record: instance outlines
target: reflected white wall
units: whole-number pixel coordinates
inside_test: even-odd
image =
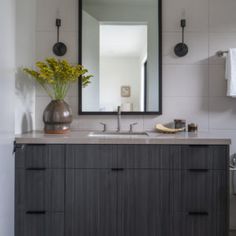
[[[112,23],[116,22],[147,23],[148,25],[148,66],[147,68],[148,72],[147,95],[147,111],[155,111],[159,110],[159,93],[158,95],[159,87],[159,83],[158,79],[159,71],[159,60],[157,56],[159,49],[159,37],[157,24],[158,22],[158,1],[149,1],[137,4],[129,4],[130,1],[115,4],[102,3],[94,4],[86,3],[86,0],[84,2],[84,9],[91,15],[97,19],[101,22]]]
[[[100,94],[101,108],[105,111],[116,111],[118,106],[127,103],[132,103],[134,111],[140,111],[140,98],[141,90],[140,92],[141,82],[141,76],[140,63],[139,58],[131,58],[123,57],[125,58],[120,57],[110,58],[112,57],[104,58],[102,56],[100,66]],[[126,98],[121,97],[121,86],[131,86],[131,96]]]
[[[84,87],[82,95],[83,107],[83,111],[99,111],[99,62],[100,58],[99,47],[99,28],[100,26],[98,21],[93,17],[88,14],[84,11],[83,12],[83,30],[82,34],[83,40],[82,39],[83,44],[82,53],[82,64],[88,69],[89,73],[93,75],[93,77],[91,80],[91,84],[85,88]]]

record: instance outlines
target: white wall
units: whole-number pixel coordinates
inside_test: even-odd
[[[140,111],[140,95],[141,91],[140,90],[141,74],[140,67],[139,58],[115,57],[116,58],[106,57],[108,58],[101,57],[100,66],[100,107],[107,107],[107,111],[116,111],[118,106],[124,103],[128,102],[133,104],[133,111]],[[127,98],[121,98],[121,86],[131,86],[131,97]]]
[[[35,59],[34,54],[35,36],[35,1],[31,0],[24,0],[20,1],[10,0],[2,0],[0,11],[0,26],[1,30],[0,45],[1,56],[0,61],[0,95],[1,105],[0,128],[0,184],[1,188],[0,197],[0,235],[7,236],[14,236],[14,155],[12,155],[14,138],[14,133],[19,133],[32,130],[33,129],[35,97],[34,90],[34,85],[24,76],[20,70],[21,65],[30,65]]]
[[[0,197],[0,235],[13,236],[14,234],[14,158],[12,154],[14,135],[14,102],[15,62],[15,44],[14,40],[15,36],[15,0],[2,0],[0,10],[0,27],[1,29],[0,46],[1,55],[0,60],[0,98],[1,104],[0,127],[0,184],[1,188]]]
[[[36,34],[35,30],[36,24],[36,20],[35,16],[36,12],[36,0],[22,0],[20,1],[16,1],[16,25],[15,48],[16,62],[15,99],[15,133],[18,134],[30,131],[34,129],[35,111],[35,87],[32,79],[27,76],[22,72],[22,68],[27,66],[33,66],[35,59],[35,48]]]
[[[83,89],[83,94],[82,92],[83,100],[82,98],[83,103],[83,107],[87,109],[82,111],[99,111],[99,85],[100,87],[99,80],[99,69],[100,53],[99,49],[100,41],[100,25],[98,21],[93,17],[88,14],[84,11],[83,12],[83,22],[84,28],[83,26],[82,38],[83,36],[82,42],[84,42],[82,50],[83,51],[82,58],[83,64],[89,71],[89,73],[93,75],[92,82],[90,85]]]

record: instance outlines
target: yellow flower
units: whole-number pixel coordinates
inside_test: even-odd
[[[78,80],[78,79],[82,80],[83,87],[87,86],[90,82],[90,79],[94,76],[90,75],[86,75],[89,71],[83,67],[85,66],[79,65],[73,65],[69,64],[67,60],[60,60],[53,58],[46,58],[45,61],[39,61],[35,63],[37,70],[33,70],[28,68],[24,68],[23,71],[35,79],[45,90],[52,99],[64,99],[68,91],[70,84]]]

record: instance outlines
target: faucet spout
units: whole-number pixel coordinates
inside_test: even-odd
[[[120,132],[121,130],[121,108],[119,105],[117,108],[117,132]]]

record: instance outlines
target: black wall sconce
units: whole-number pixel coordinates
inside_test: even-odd
[[[60,31],[61,23],[61,19],[56,19],[57,35],[57,42],[53,47],[53,51],[56,56],[64,56],[66,54],[67,50],[67,48],[65,44],[61,42],[60,41]]]
[[[184,19],[181,20],[182,34],[182,42],[177,44],[174,49],[175,55],[179,57],[183,57],[187,55],[188,53],[188,46],[185,44],[184,39],[184,29],[186,26],[186,20]]]

